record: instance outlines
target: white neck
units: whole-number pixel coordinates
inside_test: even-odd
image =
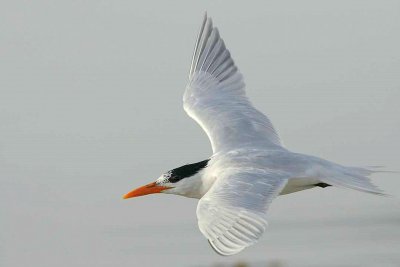
[[[209,190],[213,183],[208,182],[208,179],[204,176],[205,170],[201,170],[193,176],[185,178],[173,184],[174,188],[172,188],[163,192],[164,193],[180,195],[191,198],[195,198],[199,199],[204,196],[205,193]]]

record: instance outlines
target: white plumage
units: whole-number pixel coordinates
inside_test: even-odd
[[[196,45],[189,76],[189,82],[183,97],[184,103],[184,108],[188,115],[198,122],[206,132],[211,142],[214,153],[242,147],[280,147],[281,143],[277,134],[272,124],[266,116],[254,108],[246,96],[244,91],[245,85],[242,76],[235,65],[222,39],[221,39],[217,28],[213,28],[211,19],[205,17]]]
[[[204,184],[210,186],[209,190],[199,201],[197,211],[199,228],[215,250],[222,255],[230,255],[235,254],[256,242],[265,230],[268,206],[276,196],[314,187],[319,183],[351,188],[381,195],[381,191],[372,184],[367,177],[372,171],[360,168],[346,167],[314,157],[290,152],[283,147],[276,131],[268,118],[253,107],[245,94],[245,85],[242,77],[223,41],[220,36],[217,28],[213,27],[212,21],[206,14],[196,44],[189,75],[189,82],[183,97],[185,110],[203,129],[210,139],[214,154],[207,168],[200,174]]]
[[[206,14],[196,43],[189,75],[189,80],[183,98],[185,111],[202,127],[209,137],[213,151],[211,158],[201,162],[185,165],[167,172],[154,182],[134,190],[123,197],[128,198],[154,193],[163,193],[176,194],[200,199],[197,209],[198,226],[216,252],[223,255],[232,255],[255,243],[264,232],[267,225],[268,207],[276,196],[286,194],[319,186],[324,187],[329,185],[354,189],[375,194],[383,194],[380,190],[370,182],[368,177],[373,171],[364,168],[346,167],[320,158],[292,152],[285,148],[271,122],[264,114],[254,108],[246,96],[243,78],[219,34],[218,30],[214,26]]]

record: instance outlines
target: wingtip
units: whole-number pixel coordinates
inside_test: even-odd
[[[209,244],[214,251],[215,252],[219,255],[224,257],[231,256],[237,254],[246,248],[244,245],[241,249],[234,251],[224,251],[219,248],[218,247],[217,245],[213,243],[209,238],[208,240],[207,240]]]
[[[212,23],[212,18],[209,16],[208,15],[207,11],[204,12],[203,23],[201,23],[205,26],[204,27],[207,25],[211,25],[211,28],[213,24]]]
[[[201,24],[205,24],[208,19],[208,15],[207,11],[204,11],[203,18],[203,23]]]
[[[373,193],[378,196],[386,197],[390,198],[394,196],[390,194],[385,192],[386,191],[384,191],[380,189],[378,189],[380,190]]]
[[[208,14],[207,9],[204,13],[203,19],[203,23],[206,24],[207,22],[212,24],[212,19]]]

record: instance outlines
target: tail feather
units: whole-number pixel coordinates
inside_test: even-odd
[[[341,187],[354,189],[360,191],[378,195],[386,195],[381,189],[374,185],[368,175],[379,172],[386,172],[384,171],[380,171],[363,168],[353,167],[342,167],[339,172],[338,170],[330,175],[325,177],[321,178],[321,181],[331,185]]]

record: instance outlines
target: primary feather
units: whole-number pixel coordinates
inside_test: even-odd
[[[319,158],[292,152],[283,147],[281,140],[268,117],[255,109],[246,96],[243,78],[224,43],[217,28],[213,27],[212,20],[205,15],[196,43],[189,74],[189,80],[183,98],[185,111],[200,125],[209,137],[214,154],[203,174],[203,192],[207,192],[198,202],[197,213],[199,228],[216,252],[223,255],[232,255],[255,243],[263,233],[267,224],[266,218],[269,205],[277,195],[290,193],[314,187],[319,184],[345,187],[376,194],[383,194],[380,190],[370,182],[367,176],[373,172],[366,169],[342,166]]]
[[[188,115],[198,122],[207,134],[210,140],[214,153],[228,150],[242,146],[262,147],[275,149],[282,146],[281,142],[278,135],[269,119],[263,114],[253,107],[245,94],[245,86],[243,78],[226,48],[224,43],[220,36],[217,28],[213,27],[212,20],[206,16],[205,17],[196,43],[189,75],[189,81],[184,94],[184,108]]]

